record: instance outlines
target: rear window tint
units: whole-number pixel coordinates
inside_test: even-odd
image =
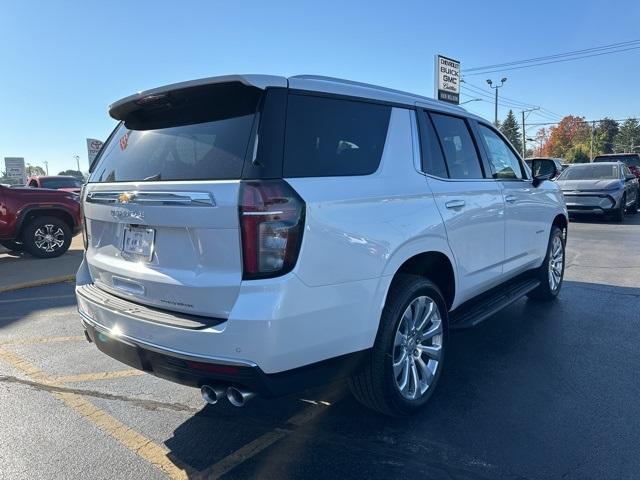
[[[154,102],[140,104],[136,102],[122,110],[131,109],[123,122],[111,137],[109,142],[103,149],[91,176],[90,182],[214,180],[240,179],[261,94],[259,90],[230,83],[174,91]]]
[[[294,94],[289,96],[287,112],[283,177],[304,177],[366,175],[373,173],[378,169],[385,143],[391,111],[390,106],[347,100]]]

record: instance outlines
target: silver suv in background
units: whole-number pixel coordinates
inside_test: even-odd
[[[557,182],[564,195],[568,210],[570,214],[592,213],[612,215],[615,220],[621,222],[627,212],[636,214],[638,210],[638,181],[623,162],[600,162],[573,165],[567,169],[558,177]]]
[[[487,121],[460,108],[408,93],[344,80],[314,76],[280,77],[253,75],[232,75],[176,84],[138,93],[112,104],[109,114],[120,122],[93,165],[82,195],[85,218],[86,255],[77,276],[78,307],[87,336],[105,353],[133,367],[176,382],[200,388],[207,403],[227,400],[239,407],[255,395],[273,397],[338,378],[348,378],[353,394],[366,406],[389,415],[409,414],[421,408],[433,393],[447,357],[449,328],[469,328],[523,296],[552,301],[560,291],[564,272],[568,214],[559,188],[548,179],[556,172],[534,176],[507,140]]]

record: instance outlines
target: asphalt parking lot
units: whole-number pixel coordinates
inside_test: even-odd
[[[362,408],[340,384],[273,401],[256,399],[240,410],[227,405],[204,407],[199,392],[134,371],[102,354],[84,339],[75,307],[72,284],[66,283],[0,294],[0,478],[332,478],[431,478],[435,479],[522,478],[637,478],[640,471],[640,369],[640,215],[627,217],[623,225],[589,218],[570,223],[566,279],[560,298],[551,305],[522,300],[473,329],[453,333],[443,378],[426,411],[409,419],[385,419]]]

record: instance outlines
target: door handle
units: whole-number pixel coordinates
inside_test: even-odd
[[[460,208],[465,206],[465,201],[463,200],[452,200],[445,203],[446,208],[451,209]]]
[[[508,195],[505,197],[505,201],[509,203],[513,203],[514,202],[517,200],[517,197],[513,195]]]

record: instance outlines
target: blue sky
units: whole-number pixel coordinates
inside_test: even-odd
[[[54,2],[0,2],[0,168],[4,156],[24,156],[29,163],[40,166],[48,159],[50,173],[75,166],[74,155],[80,155],[84,170],[87,160],[85,137],[106,138],[115,124],[106,111],[112,101],[142,89],[177,81],[230,73],[321,74],[368,82],[433,96],[433,54],[440,53],[461,60],[463,68],[535,57],[640,38],[640,2],[631,0],[615,2],[559,1],[516,2],[499,0],[490,2],[378,1],[251,2],[195,1],[80,2],[63,0]],[[640,116],[640,50],[504,73],[509,79],[500,93],[508,98],[539,105],[558,114],[576,114],[591,118]],[[488,102],[473,102],[464,107],[487,118],[493,118],[493,105]],[[478,86],[486,87],[484,75],[467,78]],[[535,113],[528,118],[531,123],[549,121]],[[506,108],[500,108],[500,118],[506,114]],[[487,75],[497,80],[501,73]]]

